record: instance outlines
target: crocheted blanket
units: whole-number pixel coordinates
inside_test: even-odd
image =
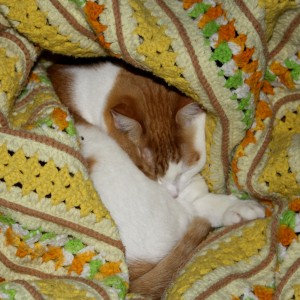
[[[101,204],[88,175],[85,163],[80,154],[72,117],[55,95],[45,72],[48,63],[38,58],[43,50],[76,57],[94,57],[107,56],[118,57],[135,66],[150,71],[201,103],[209,113],[207,124],[207,144],[208,160],[203,174],[212,191],[220,193],[231,192],[244,199],[250,195],[263,200],[267,206],[268,216],[264,219],[217,230],[197,250],[192,258],[179,270],[163,298],[170,299],[300,299],[300,213],[300,0],[186,0],[180,1],[142,0],[0,0],[0,283],[0,299],[119,299],[140,297],[127,294],[129,282],[123,247],[115,225],[108,212]]]

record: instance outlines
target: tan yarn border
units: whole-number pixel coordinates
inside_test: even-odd
[[[2,24],[0,24],[0,32],[6,30],[8,28],[10,28]]]
[[[290,23],[288,27],[283,35],[283,39],[280,41],[279,42],[272,51],[271,50],[270,57],[272,58],[278,54],[289,40],[296,29],[300,24],[300,14],[299,12]]]
[[[122,58],[127,62],[135,67],[140,69],[147,70],[143,65],[139,63],[134,59],[131,56],[127,49],[123,32],[122,20],[121,15],[120,9],[120,5],[118,0],[112,0],[112,5],[115,18],[116,32],[116,34],[119,44],[122,55]]]
[[[26,69],[24,74],[23,75],[25,80],[22,81],[25,83],[28,77],[30,72],[33,65],[33,60],[32,62],[31,56],[29,51],[23,42],[16,36],[8,32],[0,32],[0,36],[5,38],[8,39],[16,44],[23,52],[25,57],[26,63]]]
[[[253,269],[243,273],[237,273],[231,274],[226,277],[222,279],[217,283],[211,286],[204,292],[199,295],[195,299],[202,300],[200,299],[205,299],[210,296],[216,291],[224,287],[233,281],[239,279],[243,279],[251,277],[256,274],[270,264],[273,259],[277,254],[276,250],[277,240],[277,231],[279,219],[279,216],[284,208],[282,201],[273,200],[278,205],[278,209],[277,213],[273,217],[271,228],[271,235],[270,233],[271,240],[269,248],[269,253],[267,257],[257,266],[253,268]]]
[[[280,299],[280,294],[282,291],[285,285],[288,281],[291,276],[299,269],[300,265],[300,258],[298,258],[288,270],[281,280],[279,284],[277,285],[275,295],[274,293],[273,300]]]
[[[46,221],[57,224],[59,225],[81,233],[98,240],[106,243],[119,249],[125,254],[125,249],[121,241],[115,240],[98,232],[83,226],[61,218],[57,217],[41,212],[23,206],[15,203],[10,202],[0,197],[0,204],[5,207],[25,214]]]
[[[40,271],[27,267],[20,266],[10,261],[0,250],[0,259],[6,267],[7,267],[15,272],[26,274],[32,276],[34,276],[41,279],[64,279],[68,280],[77,281],[89,286],[92,288],[105,299],[109,300],[110,299],[106,291],[101,287],[91,280],[88,280],[84,278],[80,277],[69,276],[61,275],[56,275],[44,273]]]
[[[44,136],[32,133],[22,130],[15,130],[8,128],[0,128],[0,133],[8,134],[13,136],[17,136],[25,139],[29,139],[34,141],[39,142],[51,147],[58,149],[58,150],[63,151],[77,159],[87,168],[87,164],[85,160],[80,153],[72,148],[49,137]]]
[[[8,127],[8,125],[9,127],[8,122],[6,118],[2,112],[0,112],[0,125],[3,127]]]
[[[260,199],[264,198],[264,196],[260,194],[260,193],[256,191],[252,184],[252,178],[256,168],[263,156],[271,140],[272,130],[275,120],[276,115],[281,106],[289,102],[295,101],[299,101],[300,97],[300,94],[292,94],[294,95],[289,95],[284,97],[277,101],[272,109],[272,115],[269,126],[268,131],[265,137],[265,139],[257,154],[254,158],[247,174],[246,186],[248,188],[252,195]],[[269,198],[273,198],[270,195]]]
[[[31,295],[34,299],[38,300],[42,300],[44,299],[41,294],[37,291],[35,287],[31,285],[27,282],[24,280],[15,280],[11,282],[16,283],[23,286]]]
[[[235,1],[237,5],[244,14],[249,20],[251,22],[257,33],[260,38],[263,47],[263,51],[266,59],[265,66],[266,67],[267,62],[269,58],[269,53],[266,39],[264,30],[262,29],[261,25],[253,15],[252,13],[246,5],[244,1],[242,0],[235,0]]]
[[[161,0],[156,0],[157,4],[163,9],[168,16],[173,22],[177,29],[184,43],[191,60],[195,69],[198,79],[200,83],[204,88],[206,92],[209,97],[211,103],[214,108],[218,113],[222,127],[223,134],[222,135],[222,147],[221,156],[223,164],[224,171],[225,182],[228,183],[229,173],[229,157],[228,159],[229,152],[228,147],[229,149],[229,121],[226,114],[223,109],[206,78],[202,69],[200,65],[196,54],[194,50],[189,37],[185,29],[180,21],[177,17],[166,4],[166,3]]]
[[[76,30],[80,33],[84,35],[94,41],[97,40],[97,36],[85,28],[80,24],[77,21],[63,6],[58,0],[49,0],[52,4],[60,13],[68,22]]]

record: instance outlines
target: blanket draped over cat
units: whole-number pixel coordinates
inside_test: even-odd
[[[231,193],[241,198],[254,197],[262,200],[267,208],[267,218],[219,229],[212,234],[177,272],[163,298],[171,299],[300,299],[300,261],[299,257],[300,201],[300,2],[288,0],[229,0],[185,0],[181,1],[141,0],[0,0],[0,258],[0,299],[41,299],[46,297],[76,299],[136,299],[138,295],[128,294],[129,280],[123,245],[113,219],[107,209],[99,203],[99,197],[88,175],[86,163],[79,151],[79,144],[72,117],[56,96],[45,72],[50,63],[39,55],[44,51],[81,58],[116,57],[138,68],[151,72],[201,104],[208,114],[206,123],[207,161],[202,174],[213,193]]]

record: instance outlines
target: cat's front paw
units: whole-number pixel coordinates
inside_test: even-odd
[[[265,210],[263,206],[262,206],[257,202],[253,200],[240,200],[236,202],[226,210],[223,216],[223,224],[226,226],[232,225],[238,223],[242,221],[251,220],[259,218],[263,218],[265,215]]]

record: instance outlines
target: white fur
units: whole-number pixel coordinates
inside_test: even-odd
[[[82,117],[92,124],[100,127],[106,130],[106,125],[104,121],[103,114],[104,108],[107,102],[106,100],[115,83],[117,76],[122,68],[110,62],[103,63],[85,67],[81,66],[70,66],[66,69],[68,73],[72,74],[73,82],[72,81],[71,97]]]
[[[205,164],[206,160],[205,132],[205,125],[206,115],[203,111],[202,113],[195,115],[190,122],[190,130],[195,130],[196,134],[194,144],[195,149],[200,155],[200,160],[191,166],[186,166],[181,159],[178,163],[173,162],[169,162],[169,166],[165,176],[159,179],[159,183],[166,187],[172,195],[173,197],[177,197],[182,190],[188,185],[192,178],[202,170]]]
[[[82,153],[86,158],[91,157],[97,158],[96,164],[92,167],[91,175],[94,185],[104,204],[110,212],[119,229],[122,240],[125,246],[128,261],[143,260],[150,262],[157,262],[168,253],[171,249],[181,238],[192,220],[196,216],[202,216],[208,219],[214,226],[231,225],[244,219],[248,220],[264,216],[264,211],[255,201],[242,202],[232,196],[220,195],[214,195],[209,193],[205,182],[200,175],[195,175],[184,188],[178,198],[174,199],[163,186],[145,176],[134,164],[129,157],[114,140],[95,126],[77,125],[78,133],[83,137],[82,148]]]
[[[232,195],[221,195],[210,193],[206,183],[199,173],[204,167],[206,159],[205,134],[205,114],[203,113],[193,117],[191,126],[196,130],[196,135],[194,143],[195,148],[201,155],[200,160],[191,167],[185,166],[183,162],[179,161],[178,163],[170,162],[169,167],[164,177],[159,179],[159,183],[163,185],[170,193],[174,197],[185,206],[192,206],[195,210],[195,215],[203,217],[210,221],[213,227],[217,227],[225,225],[231,225],[239,222],[243,220],[250,220],[265,217],[264,208],[255,201],[251,200],[243,201]]]
[[[196,174],[191,180],[187,186],[181,191],[177,200],[182,203],[193,206],[195,215],[201,216],[207,219],[213,227],[219,227],[225,225],[232,225],[240,222],[243,220],[250,220],[258,218],[263,218],[265,215],[264,209],[260,204],[253,200],[240,200],[233,195],[225,195],[209,193],[208,188],[206,183],[200,174]]]
[[[193,217],[192,212],[187,209],[181,204],[173,199],[166,189],[161,186],[147,177],[136,167],[127,154],[119,146],[115,141],[96,127],[89,127],[82,125],[77,125],[77,129],[79,133],[84,139],[82,145],[82,152],[85,158],[92,156],[97,158],[97,162],[91,171],[91,175],[94,185],[104,204],[110,212],[115,221],[118,226],[122,240],[126,249],[127,258],[129,261],[139,259],[152,262],[156,262],[166,255],[178,240],[182,237]]]

